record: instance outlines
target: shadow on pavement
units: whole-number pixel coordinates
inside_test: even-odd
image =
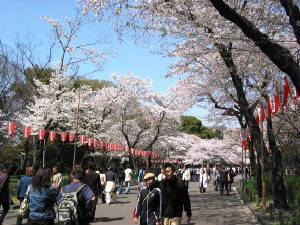
[[[108,217],[102,217],[98,218],[95,218],[96,221],[94,222],[109,222],[113,221],[122,220],[125,218],[123,217],[118,217],[114,218]]]
[[[215,191],[213,185],[210,183],[205,193],[200,193],[194,185],[192,187],[190,191],[189,190],[191,200],[192,208],[193,213],[191,222],[196,224],[211,225],[215,224],[222,225],[254,225],[259,224],[251,214],[247,208],[243,203],[238,197],[235,191],[230,192],[229,196],[225,195],[221,196],[220,193]]]
[[[116,204],[126,204],[131,202],[129,201],[123,201],[125,202],[120,201],[116,201],[116,202],[113,203]]]

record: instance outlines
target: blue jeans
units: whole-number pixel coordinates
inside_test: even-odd
[[[129,193],[130,191],[130,181],[126,181],[125,184],[126,185],[126,189],[124,193]]]
[[[123,185],[123,181],[119,181],[119,186],[118,191],[120,195],[122,192]]]

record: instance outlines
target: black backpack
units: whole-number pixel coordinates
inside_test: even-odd
[[[58,224],[61,225],[80,225],[78,219],[79,210],[78,205],[78,200],[77,195],[82,189],[87,184],[83,184],[77,188],[74,192],[65,193],[63,188],[61,192],[62,193],[62,197],[59,202],[57,212],[58,210]]]

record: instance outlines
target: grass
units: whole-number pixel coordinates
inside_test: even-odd
[[[298,176],[297,176],[288,175],[284,177],[285,188],[286,186],[287,199],[289,207],[288,209],[281,209],[282,214],[283,212],[283,217],[284,225],[291,225],[300,224],[299,213],[299,206],[300,204],[299,199],[299,195],[300,177]],[[273,199],[271,187],[270,183],[268,179],[266,179],[267,192],[266,193],[266,202],[268,207],[269,203],[273,203]],[[256,180],[254,179],[250,179],[245,183],[245,187],[249,188],[249,191],[257,195]],[[262,214],[263,213],[261,203],[260,206],[256,206],[256,201],[254,198],[250,203],[257,211],[258,212]],[[279,210],[275,208],[274,213],[275,220],[273,221],[273,225],[275,225],[279,224],[278,220]],[[249,196],[243,195],[249,200]]]

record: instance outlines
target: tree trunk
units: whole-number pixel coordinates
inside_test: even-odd
[[[252,176],[255,176],[253,177],[257,176],[258,172],[257,174],[257,168],[256,159],[253,149],[253,144],[252,140],[249,140],[248,142],[248,146],[250,159],[250,163]]]
[[[31,146],[29,138],[28,137],[25,141],[24,145],[25,147],[25,156],[23,164],[21,169],[23,173],[24,171],[25,173],[26,165],[27,167],[27,163],[29,156],[29,152],[31,148],[29,147]]]
[[[261,170],[262,172],[260,161],[259,163],[259,159],[258,157],[257,164],[257,174],[256,178],[257,184],[257,189],[258,195],[261,199],[262,195],[262,181]]]
[[[256,149],[257,155],[257,182],[258,192],[261,197],[261,165],[260,161],[261,157],[261,151],[264,151],[265,159],[265,171],[269,171],[272,170],[272,165],[273,163],[271,158],[267,157],[268,153],[264,144],[262,150],[261,147],[260,130],[252,111],[246,98],[246,96],[243,88],[243,84],[241,79],[238,73],[234,62],[232,58],[232,54],[231,50],[233,44],[229,43],[228,47],[223,44],[215,43],[215,44],[219,51],[219,53],[228,69],[231,76],[234,87],[235,87],[238,99],[238,103],[242,114],[243,114],[250,129],[252,135],[253,145]]]
[[[271,175],[271,180],[272,186],[273,196],[275,207],[280,208],[285,208],[287,207],[287,203],[285,187],[283,180],[283,174],[284,168],[283,170],[282,161],[281,152],[280,152],[276,143],[273,131],[271,118],[270,117],[267,121],[267,133],[274,163],[273,162],[273,167],[272,172],[268,173]]]
[[[43,144],[39,142],[41,141],[37,140],[35,145],[34,146],[34,151],[33,164],[33,168],[35,168],[35,169],[40,167],[41,165],[41,159],[43,148]]]

